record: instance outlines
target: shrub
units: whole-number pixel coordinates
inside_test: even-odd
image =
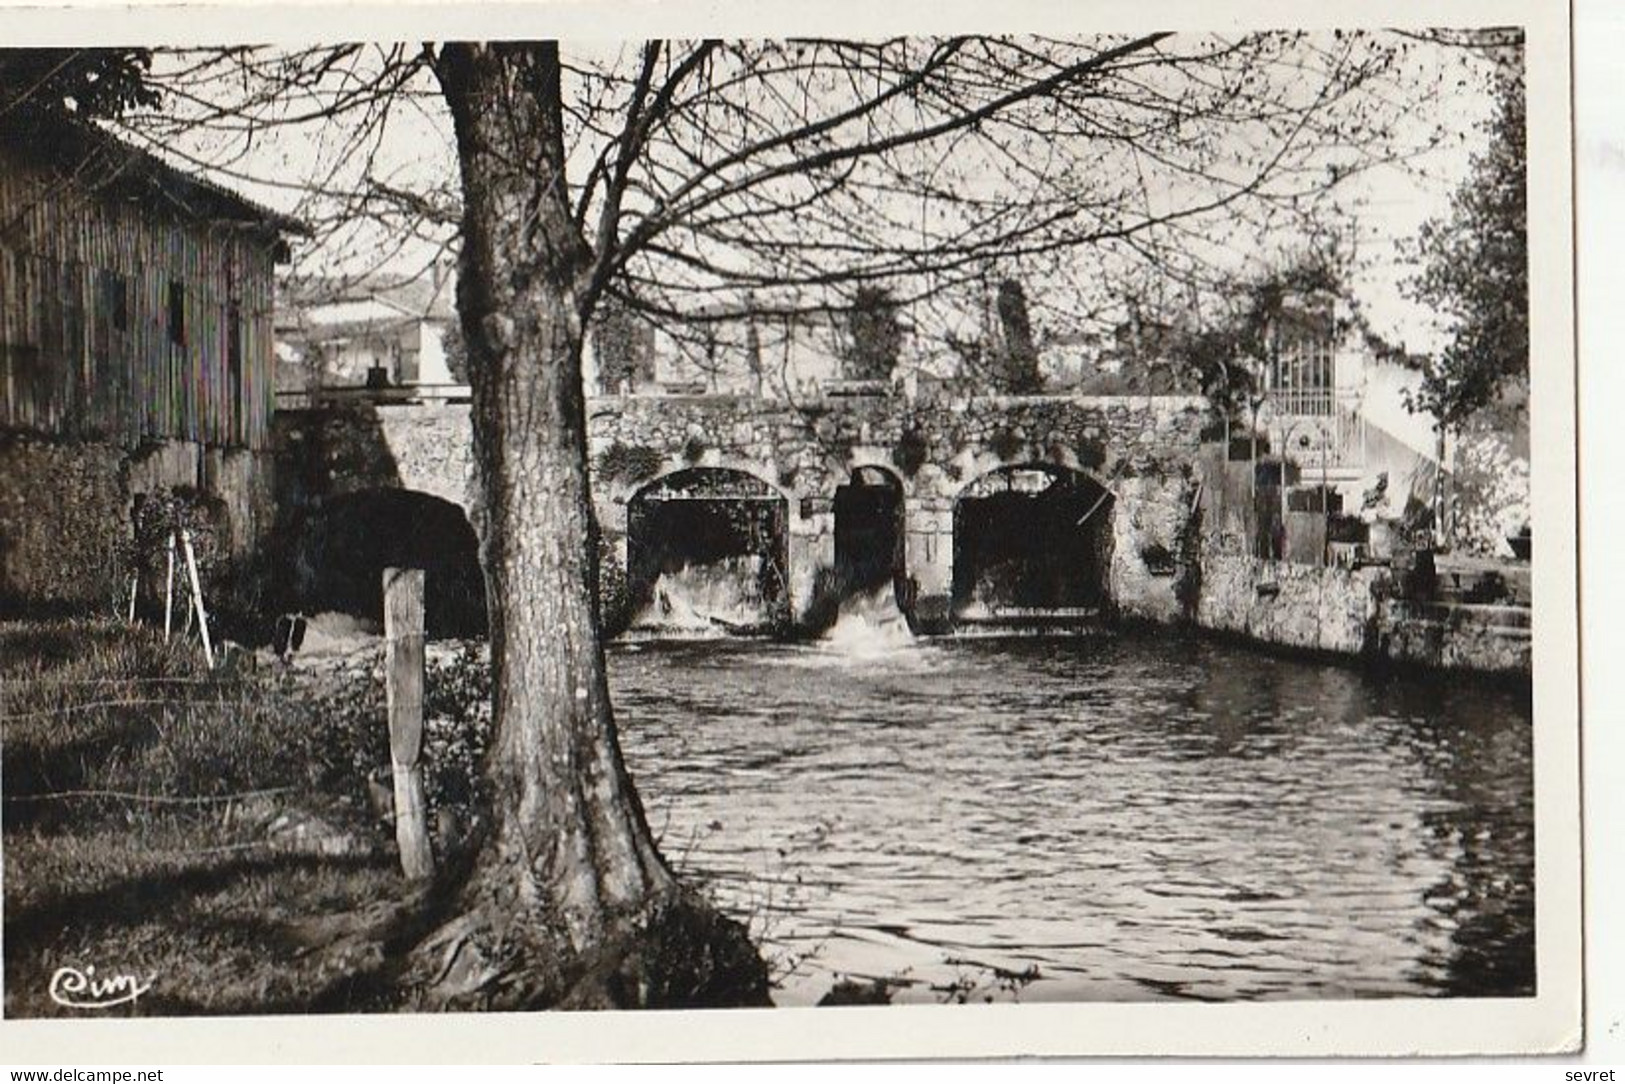
[[[189,487],[175,487],[137,496],[132,511],[131,535],[121,541],[114,556],[116,566],[127,571],[118,577],[120,599],[115,601],[115,613],[127,606],[129,576],[133,573],[139,577],[139,602],[149,614],[161,611],[165,594],[170,537],[183,530],[189,538],[206,601],[213,598],[230,578],[229,513],[223,500]],[[181,620],[189,620],[190,589],[182,548],[175,549],[174,612]]]
[[[596,467],[599,478],[606,483],[623,482],[634,485],[652,478],[659,473],[663,460],[659,452],[650,447],[638,445],[627,445],[616,439],[597,456]]]
[[[1174,574],[1177,566],[1176,555],[1160,542],[1152,542],[1140,547],[1141,560],[1152,575],[1162,576]]]
[[[992,437],[990,441],[990,447],[1001,460],[1008,461],[1014,459],[1023,449],[1025,442],[1018,437],[1010,429],[1000,429]]]
[[[1106,460],[1105,448],[1098,440],[1086,439],[1080,439],[1075,448],[1078,463],[1084,470],[1094,470],[1103,466]]]
[[[431,815],[441,809],[452,809],[467,823],[479,817],[487,804],[483,766],[491,735],[491,667],[482,645],[468,642],[449,660],[430,664],[426,677],[424,750],[427,802]]]
[[[465,825],[481,820],[487,805],[482,763],[491,737],[490,714],[491,676],[484,645],[470,641],[448,660],[431,660],[426,669],[422,760],[426,806],[430,824],[438,829],[444,811]],[[319,784],[327,790],[345,793],[360,801],[368,801],[369,782],[388,788],[391,758],[382,668],[374,667],[324,694],[318,702],[308,755]],[[442,849],[456,841],[437,840]]]
[[[928,442],[918,430],[910,429],[902,434],[892,451],[892,461],[906,476],[912,478],[927,461],[929,452]]]
[[[630,608],[631,604],[628,573],[618,550],[617,541],[622,536],[599,532],[597,539],[598,561],[598,576],[597,581],[600,622],[606,636],[618,635],[631,620]]]

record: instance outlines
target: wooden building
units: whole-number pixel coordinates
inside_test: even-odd
[[[235,544],[242,546],[258,531],[254,492],[270,488],[255,477],[266,463],[274,399],[273,270],[300,224],[164,162],[89,125],[59,123],[0,132],[0,600],[45,595],[55,600],[73,584],[71,571],[43,574],[41,563],[61,565],[61,550],[90,547],[68,564],[95,566],[95,553],[128,532],[130,504],[142,490],[187,487],[215,495],[229,507]],[[64,535],[84,529],[93,520],[89,544]]]

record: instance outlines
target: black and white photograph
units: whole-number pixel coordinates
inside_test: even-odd
[[[1531,1053],[1570,1049],[1580,1033],[1580,864],[1568,20],[1562,5],[1453,3],[1366,9],[1022,7],[1006,13],[838,11],[730,25],[678,13],[351,11],[307,20],[257,9],[0,38],[0,1011],[10,1028],[44,1020],[227,1018],[253,1044],[255,1021],[410,1020],[409,1033],[506,1020],[525,1060],[736,1058],[1121,1052],[1272,1052],[1272,1040],[1314,1053]]]

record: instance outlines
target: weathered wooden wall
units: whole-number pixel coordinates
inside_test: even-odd
[[[0,155],[0,428],[55,437],[107,441],[131,448],[153,440],[191,440],[214,447],[266,447],[274,394],[272,332],[274,236],[241,225],[212,221],[156,200],[120,198],[14,155]],[[184,334],[171,333],[171,284],[181,286]]]

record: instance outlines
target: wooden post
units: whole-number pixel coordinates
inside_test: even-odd
[[[193,548],[189,533],[183,528],[180,533],[192,597],[199,626],[207,665],[212,669],[214,664],[214,658],[200,581]]]
[[[173,603],[175,571],[175,537],[172,531],[167,538],[167,557],[164,620],[164,634],[167,642],[172,632]]]
[[[396,833],[402,867],[407,877],[416,880],[432,876],[434,868],[427,825],[421,757],[423,725],[423,693],[425,678],[424,630],[424,570],[388,568],[383,571],[383,582],[387,672],[386,686],[394,794]]]

